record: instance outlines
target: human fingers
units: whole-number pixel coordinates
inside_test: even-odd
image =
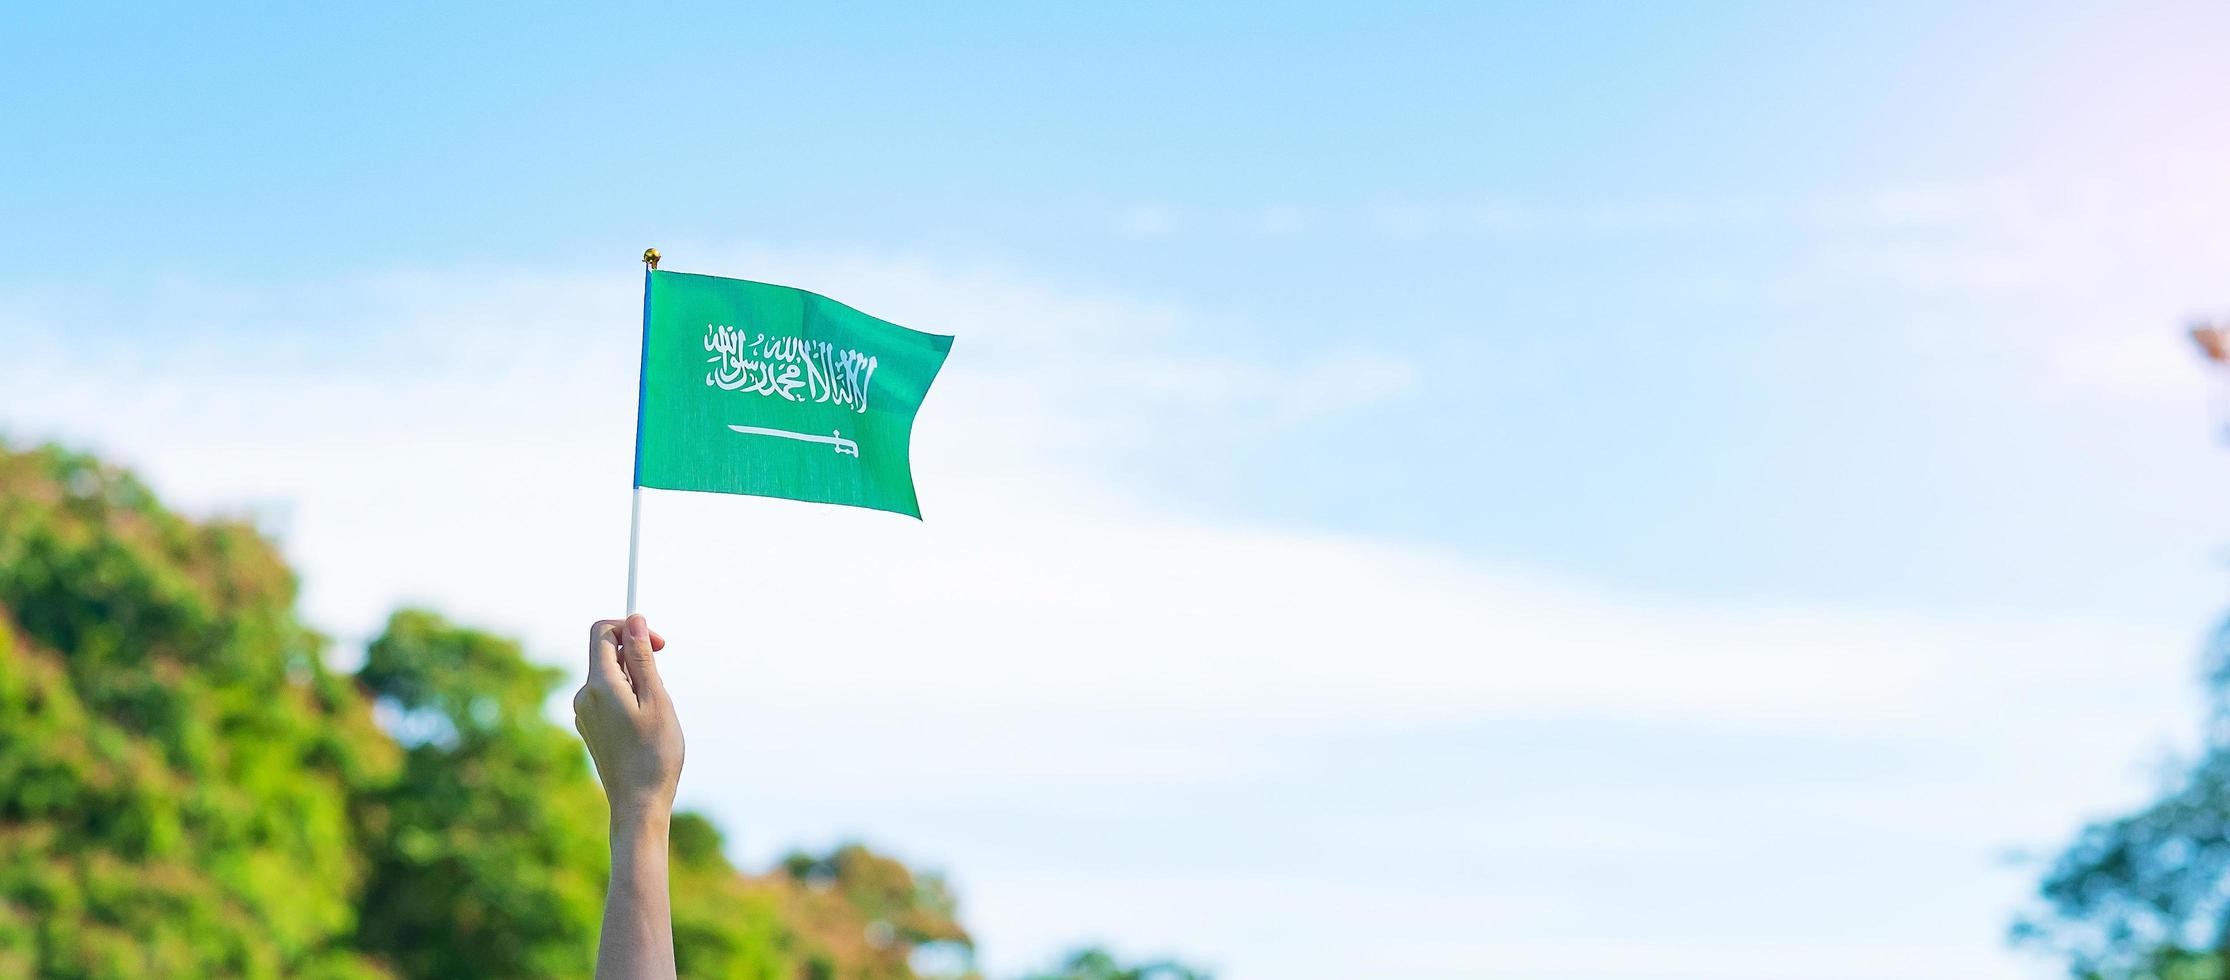
[[[647,702],[663,695],[664,691],[654,655],[655,649],[647,620],[639,614],[630,615],[625,624],[623,646],[627,675],[632,681],[639,702]]]
[[[616,620],[601,620],[592,625],[589,643],[588,680],[616,689],[626,690],[628,684],[620,663],[620,633],[626,624]]]

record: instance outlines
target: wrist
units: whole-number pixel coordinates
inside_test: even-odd
[[[649,842],[663,845],[669,832],[672,808],[670,803],[652,800],[632,802],[613,801],[610,811],[610,836],[616,851],[623,842]]]

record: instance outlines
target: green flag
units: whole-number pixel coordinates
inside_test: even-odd
[[[647,274],[634,484],[638,487],[761,495],[877,509],[921,517],[910,466],[909,443],[915,414],[950,348],[952,338],[906,329],[805,290],[734,279],[653,270]]]

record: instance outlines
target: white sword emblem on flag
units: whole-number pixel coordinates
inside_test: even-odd
[[[727,426],[737,433],[766,435],[802,441],[830,444],[836,453],[850,455],[857,458],[859,454],[857,443],[852,440],[841,438],[840,430],[833,430],[830,436],[823,436],[781,429],[734,425]]]

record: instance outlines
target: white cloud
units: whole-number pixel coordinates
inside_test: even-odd
[[[768,657],[761,679],[805,685],[832,667],[859,679],[847,696],[900,704],[925,698],[1014,710],[1147,710],[1296,718],[1460,716],[1501,711],[1589,711],[1901,722],[1930,696],[1969,682],[1937,667],[1957,658],[1982,686],[2018,681],[2016,665],[1972,657],[1973,650],[2051,651],[2064,659],[2140,640],[2101,628],[1897,621],[1830,610],[1695,610],[1333,532],[1212,522],[1167,510],[1064,462],[1115,446],[1170,466],[1246,431],[1355,408],[1405,388],[1413,367],[1374,353],[1279,364],[1215,354],[1130,354],[1181,328],[1182,315],[1105,301],[1073,303],[992,277],[944,279],[900,263],[891,270],[842,259],[779,277],[838,290],[884,315],[962,334],[917,428],[917,465],[929,522],[755,499],[655,492],[646,506],[645,602],[675,623],[676,636],[720,637],[746,650],[816,650],[812,659]],[[553,650],[572,646],[572,622],[608,607],[621,541],[634,379],[635,279],[623,272],[607,277],[386,278],[344,286],[329,301],[394,310],[393,323],[345,357],[324,357],[314,314],[275,349],[262,338],[141,352],[142,363],[113,364],[102,347],[63,348],[51,333],[9,364],[9,390],[39,392],[11,422],[108,446],[204,506],[281,497],[293,502],[292,548],[305,566],[313,614],[356,634],[395,600],[422,597],[525,633]],[[1229,433],[1186,424],[1199,418],[1236,419]],[[829,644],[822,622],[842,620],[846,643]],[[1090,698],[1063,695],[1088,677]]]
[[[1158,341],[1214,335],[1188,313],[1121,298],[1080,298],[1000,272],[954,272],[911,261],[737,252],[689,268],[735,269],[822,290],[899,322],[960,336],[917,427],[916,464],[929,521],[757,499],[654,493],[645,510],[644,605],[676,643],[666,658],[692,740],[691,798],[745,820],[769,807],[769,789],[868,808],[902,797],[1044,786],[1048,780],[1217,782],[1268,765],[1279,733],[1554,716],[2002,744],[2066,742],[2055,726],[2070,713],[2114,713],[2147,738],[2162,730],[2159,692],[2131,679],[2181,674],[2184,640],[2090,624],[1948,621],[1838,609],[1695,608],[1337,532],[1209,520],[1137,495],[1088,461],[1109,452],[1140,466],[1181,466],[1246,431],[1362,407],[1405,390],[1414,366],[1359,353],[1283,362]],[[397,601],[422,601],[529,638],[539,654],[569,665],[586,621],[615,612],[621,594],[638,312],[635,271],[590,275],[395,275],[173,311],[124,358],[68,321],[15,313],[0,374],[11,433],[85,441],[144,468],[160,489],[202,508],[286,500],[288,550],[304,571],[309,614],[347,637],[363,637]],[[1064,938],[1073,923],[1008,890],[981,895],[994,941],[1030,951]],[[1243,875],[1200,888],[1169,886],[1176,921],[1256,885]],[[1415,894],[1362,900],[1355,915],[1417,919]],[[1506,891],[1484,890],[1447,908],[1494,908]],[[985,875],[983,888],[1030,888],[1012,873]],[[1214,936],[1171,944],[1221,958]],[[254,332],[223,331],[219,314],[263,324]],[[1230,433],[1186,424],[1201,417],[1233,419]],[[1049,868],[1047,874],[1091,883],[1090,870]]]

